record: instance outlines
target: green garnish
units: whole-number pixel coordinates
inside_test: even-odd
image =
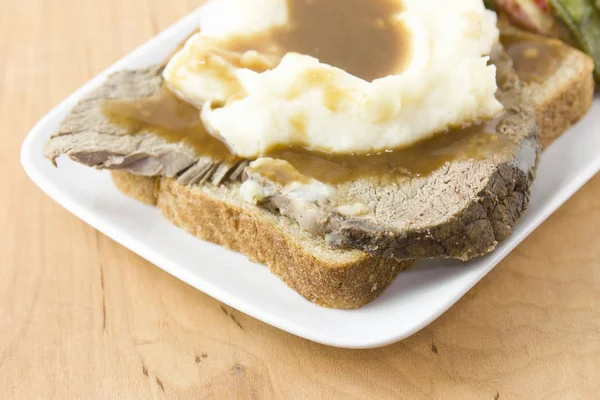
[[[591,56],[594,60],[595,64],[595,77],[597,82],[600,83],[600,14],[596,9],[593,0],[549,0],[554,8],[558,17],[563,21],[572,33],[581,49]]]

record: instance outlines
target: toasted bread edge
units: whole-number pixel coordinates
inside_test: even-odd
[[[348,309],[360,308],[380,295],[400,272],[411,267],[413,262],[380,259],[355,250],[325,249],[326,244],[322,238],[312,238],[302,232],[283,216],[276,216],[258,208],[242,207],[211,195],[209,191],[182,185],[171,179],[137,176],[129,173],[113,171],[112,176],[116,187],[125,194],[143,203],[157,206],[166,219],[195,236],[244,254],[252,261],[267,265],[272,273],[280,277],[286,284],[311,302],[326,307]],[[327,251],[327,257],[318,256],[322,253]]]
[[[548,79],[546,83],[530,87],[529,91],[543,93],[543,98],[535,102],[540,141],[544,150],[550,146],[555,140],[574,124],[580,120],[587,114],[593,103],[595,86],[593,75],[594,65],[591,59],[586,55],[573,48],[569,48],[562,67],[558,69],[554,76]]]

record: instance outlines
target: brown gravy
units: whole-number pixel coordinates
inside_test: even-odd
[[[310,177],[301,173],[292,165],[284,160],[276,159],[267,161],[255,166],[249,167],[249,170],[258,174],[270,181],[283,185],[293,182],[308,183],[310,179]]]
[[[231,151],[225,144],[208,133],[201,121],[199,111],[193,106],[176,97],[167,89],[163,87],[159,94],[151,97],[132,100],[107,100],[103,102],[102,107],[103,115],[113,124],[123,128],[130,134],[136,134],[146,132],[150,132],[172,143],[183,142],[189,145],[200,155],[210,156],[216,160],[223,160],[233,158]]]
[[[249,50],[256,50],[261,54],[272,55],[281,57],[290,51],[313,56],[322,62],[339,68],[349,73],[369,81],[401,72],[410,59],[410,34],[404,25],[394,17],[403,10],[400,0],[288,0],[288,24],[255,34],[237,36],[218,46],[225,50],[242,53]]]
[[[326,183],[337,184],[356,180],[362,178],[373,178],[385,181],[394,181],[401,177],[425,176],[440,168],[448,162],[472,159],[480,159],[501,151],[511,144],[508,138],[495,132],[495,123],[475,124],[467,128],[451,130],[403,149],[388,150],[371,154],[363,154],[343,155],[317,152],[299,148],[284,149],[271,153],[269,157],[286,160],[302,174]]]
[[[470,159],[479,159],[502,150],[512,143],[504,136],[496,133],[496,127],[493,121],[461,129],[452,130],[404,149],[389,150],[374,154],[338,155],[316,152],[297,147],[287,147],[270,153],[265,156],[287,161],[301,174],[330,184],[337,184],[363,178],[382,178],[397,179],[401,177],[426,175],[441,167],[447,162]],[[148,98],[132,100],[108,100],[103,103],[103,112],[110,122],[125,129],[131,134],[142,132],[150,132],[170,142],[186,142],[200,155],[212,157],[216,162],[236,158],[222,141],[208,133],[201,122],[198,109],[179,99],[164,87],[159,94]],[[291,178],[290,171],[271,171],[274,178],[279,180]],[[301,130],[302,123],[300,118],[298,124]]]
[[[528,35],[506,34],[501,36],[501,41],[514,63],[514,67],[520,79],[526,82],[542,82],[551,76],[557,69],[564,58],[565,47],[560,41],[551,39],[537,38]]]

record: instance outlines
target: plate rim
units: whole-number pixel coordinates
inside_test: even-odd
[[[163,41],[171,41],[173,36],[182,36],[176,32],[183,32],[186,25],[196,24],[203,6],[200,6],[110,66],[77,89],[42,117],[28,133],[21,147],[20,160],[27,175],[45,194],[75,216],[107,236],[178,279],[223,303],[270,325],[300,337],[325,345],[353,349],[375,348],[385,346],[407,338],[427,326],[450,308],[470,290],[535,229],[551,215],[600,170],[600,156],[571,181],[556,192],[557,198],[547,208],[548,212],[542,213],[527,225],[525,229],[501,244],[495,251],[488,255],[486,267],[480,270],[475,278],[449,298],[446,307],[441,307],[408,329],[386,335],[368,336],[362,341],[353,340],[347,341],[339,337],[332,337],[325,334],[319,336],[312,331],[253,305],[238,300],[228,292],[220,289],[198,276],[192,276],[159,251],[154,251],[120,229],[89,211],[72,199],[38,169],[35,163],[36,154],[35,145],[41,138],[47,136],[47,125],[67,108],[72,108],[78,101],[101,83],[111,72],[128,67],[145,52]],[[353,310],[344,310],[350,314]]]

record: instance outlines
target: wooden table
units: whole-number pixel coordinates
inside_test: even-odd
[[[229,308],[172,277],[89,227],[49,199],[26,177],[19,163],[19,146],[30,127],[54,105],[100,71],[199,5],[199,0],[0,0],[0,116],[3,144],[0,148],[0,316],[0,399],[169,398],[325,398],[389,398],[532,399],[599,398],[600,385],[600,175],[595,178],[537,230],[452,309],[420,333],[400,343],[376,350],[354,351],[329,348],[289,335]]]

